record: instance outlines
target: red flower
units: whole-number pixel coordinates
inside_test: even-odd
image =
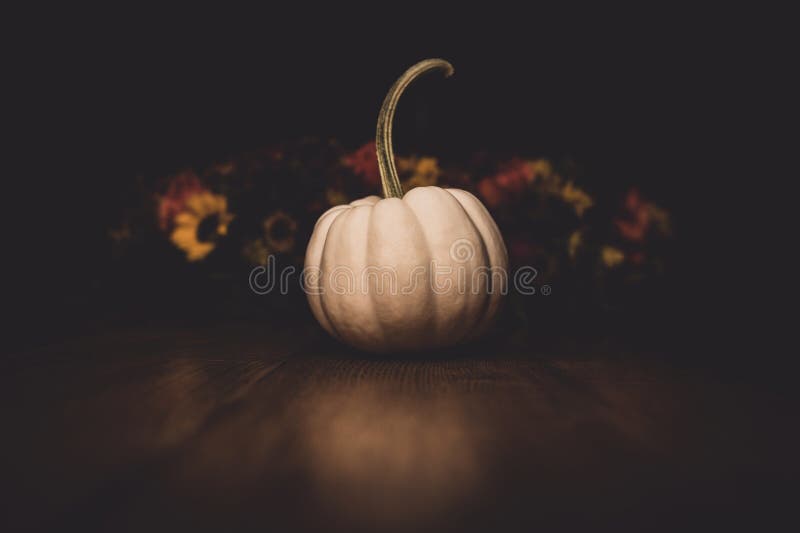
[[[478,183],[477,188],[479,193],[483,198],[486,204],[490,207],[497,207],[502,204],[505,198],[505,194],[504,193],[497,184],[496,181],[491,178],[484,178]]]
[[[367,143],[355,151],[347,155],[343,159],[344,165],[352,169],[354,173],[363,179],[366,185],[375,186],[380,182],[380,176],[376,152],[376,143],[373,141]]]
[[[184,210],[186,199],[193,194],[206,191],[196,174],[190,170],[186,170],[173,177],[170,181],[166,193],[159,198],[158,213],[158,220],[160,228],[165,231],[171,228],[174,219],[176,215]]]
[[[623,238],[633,242],[642,242],[651,224],[651,204],[643,200],[637,188],[634,187],[628,191],[625,200],[625,210],[627,215],[625,219],[615,219],[614,223]]]
[[[495,175],[494,179],[501,188],[512,193],[518,193],[523,191],[527,183],[532,182],[535,176],[533,167],[525,161],[515,158],[501,166],[499,173]]]
[[[515,158],[501,165],[496,175],[485,178],[478,183],[478,191],[490,207],[496,207],[507,201],[514,195],[521,193],[525,188],[527,184],[532,182],[535,178],[535,171],[532,165],[521,159]]]

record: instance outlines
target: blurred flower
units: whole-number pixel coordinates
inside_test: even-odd
[[[396,168],[399,175],[410,175],[415,169],[419,158],[413,156],[409,156],[405,157],[401,156],[395,156],[396,164]]]
[[[628,240],[636,242],[642,242],[650,224],[650,220],[646,204],[642,199],[637,188],[631,188],[627,194],[624,203],[627,219],[615,219],[614,223],[622,236]]]
[[[195,194],[207,191],[194,172],[189,169],[178,174],[170,179],[166,193],[159,198],[158,213],[158,218],[159,226],[162,230],[166,231],[172,228],[174,224],[175,218],[180,212],[184,211],[187,198]]]
[[[395,161],[397,172],[403,180],[403,188],[407,191],[415,187],[436,185],[441,172],[436,158],[426,157],[419,158],[414,156],[406,157],[396,157]],[[363,179],[365,185],[374,188],[380,184],[380,175],[376,152],[376,145],[374,141],[367,143],[352,153],[345,155],[342,159],[342,163]]]
[[[376,187],[380,182],[380,176],[376,152],[376,145],[374,140],[365,144],[354,152],[344,156],[342,160],[343,164],[352,170],[357,176],[361,177],[366,185]]]
[[[227,197],[205,191],[189,195],[185,201],[184,209],[174,217],[174,229],[170,237],[171,242],[185,252],[189,261],[195,261],[203,259],[215,248],[218,238],[227,235],[228,225],[234,216],[227,211]]]
[[[430,157],[422,157],[414,165],[413,170],[413,174],[410,179],[403,182],[405,192],[416,187],[436,185],[441,174],[441,169],[439,168],[437,159]]]
[[[268,264],[273,255],[284,264],[301,265],[309,230],[324,210],[381,189],[380,176],[374,141],[348,151],[334,141],[305,139],[300,142],[264,148],[222,159],[204,169],[186,170],[166,180],[137,178],[136,189],[141,198],[135,212],[127,205],[107,230],[114,254],[146,253],[153,247],[133,245],[153,237],[139,221],[149,220],[162,228],[164,237],[172,242],[189,261],[214,260],[214,269],[205,274],[225,274],[225,269]],[[659,276],[669,265],[663,256],[667,242],[657,237],[671,233],[670,214],[643,198],[636,189],[625,190],[618,210],[604,208],[601,199],[582,186],[580,167],[566,160],[557,165],[544,158],[508,157],[499,160],[496,153],[485,151],[466,161],[450,161],[410,154],[394,158],[403,190],[445,183],[475,193],[492,213],[503,232],[511,264],[533,266],[541,279],[556,279],[582,286],[586,283],[615,284]],[[237,242],[233,254],[227,253],[232,243],[222,243],[222,236],[235,230],[227,207],[235,208],[242,229],[255,223],[254,232]],[[303,194],[308,188],[316,188],[315,194]],[[598,267],[606,277],[596,276]]]
[[[581,189],[577,187],[570,181],[562,188],[561,195],[562,199],[567,203],[572,205],[576,213],[581,218],[586,210],[593,205],[593,201],[591,197]]]
[[[493,208],[497,207],[503,203],[505,199],[505,195],[504,193],[492,178],[484,178],[478,183],[477,188],[478,192],[488,206]]]
[[[496,207],[508,201],[514,196],[523,192],[527,186],[533,182],[537,174],[537,169],[541,171],[541,165],[537,166],[537,162],[515,158],[502,164],[495,175],[482,179],[477,186],[479,193],[490,207]]]
[[[430,157],[422,157],[418,162],[415,168],[415,172],[412,179],[416,179],[421,183],[428,185],[435,185],[441,173],[437,159]]]
[[[551,195],[561,196],[563,192],[562,182],[562,178],[554,169],[550,161],[543,159],[532,161],[534,173],[534,182],[538,190]]]
[[[513,193],[517,193],[522,192],[527,184],[532,182],[535,176],[533,167],[528,162],[518,158],[514,158],[500,167],[500,171],[494,176],[494,180],[501,189]]]
[[[259,238],[246,243],[242,251],[242,256],[252,265],[259,265],[264,266],[266,265],[270,254],[269,250],[263,240],[264,239]]]
[[[622,251],[617,248],[610,246],[603,246],[601,250],[601,257],[603,262],[607,267],[612,268],[616,267],[624,261],[625,255]]]
[[[568,254],[571,259],[573,259],[576,257],[578,249],[583,245],[583,236],[581,230],[576,230],[569,235],[568,242]]]
[[[636,187],[630,189],[626,195],[624,205],[625,217],[614,219],[614,223],[622,237],[633,242],[643,242],[653,222],[661,233],[667,235],[671,233],[670,220],[669,215],[666,211],[643,199]]]
[[[326,200],[329,205],[332,206],[340,205],[348,203],[348,198],[343,191],[332,187],[326,188],[325,194]]]
[[[531,161],[527,163],[529,174],[528,182],[547,180],[550,180],[555,174],[551,162],[545,159],[539,159]]]
[[[283,253],[291,251],[294,247],[297,224],[293,218],[283,211],[279,210],[270,215],[263,223],[264,231],[264,239],[268,247],[277,252]]]

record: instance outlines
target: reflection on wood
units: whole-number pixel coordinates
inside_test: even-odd
[[[798,472],[792,458],[798,443],[790,410],[767,408],[768,395],[742,386],[722,383],[657,357],[543,353],[509,346],[491,350],[485,346],[444,356],[382,359],[355,353],[317,336],[315,329],[240,326],[198,331],[171,329],[114,331],[3,360],[3,416],[7,423],[3,458],[4,514],[15,528],[138,531],[312,528],[355,530],[393,529],[478,530],[512,525],[590,527],[600,524],[671,529],[692,514],[730,522],[757,516],[756,505],[779,510],[782,500],[759,487],[776,485]]]

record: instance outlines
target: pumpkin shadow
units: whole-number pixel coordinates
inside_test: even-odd
[[[480,338],[453,346],[437,349],[380,353],[367,352],[347,345],[327,335],[322,336],[317,347],[319,356],[334,358],[344,358],[365,361],[407,361],[412,362],[465,360],[474,359],[483,359],[505,355],[519,350],[519,346],[509,341],[501,329],[494,329]]]

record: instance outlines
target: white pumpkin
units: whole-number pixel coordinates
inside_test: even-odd
[[[447,61],[432,59],[416,64],[399,78],[386,97],[378,121],[377,154],[385,199],[371,196],[328,210],[317,222],[308,246],[305,261],[305,283],[311,310],[324,329],[341,341],[369,352],[388,352],[437,348],[458,343],[481,334],[491,322],[507,289],[507,252],[501,235],[490,214],[477,198],[464,190],[433,187],[418,187],[403,195],[395,167],[391,144],[391,125],[397,100],[407,85],[420,74],[431,69],[444,69],[448,76],[454,71]]]

